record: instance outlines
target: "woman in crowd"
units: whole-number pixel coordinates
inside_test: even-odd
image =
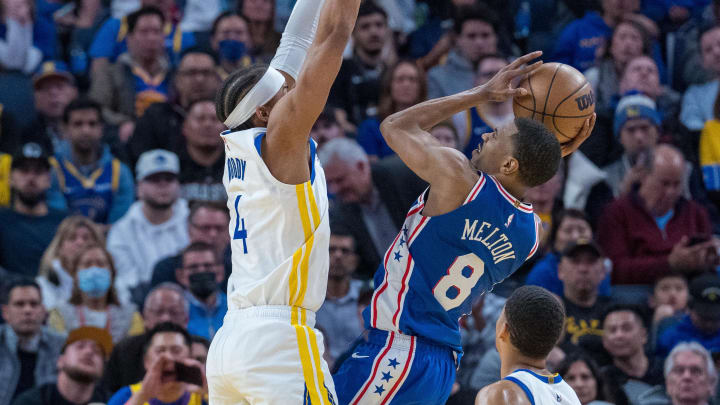
[[[102,245],[91,245],[77,255],[71,268],[74,275],[74,283],[72,295],[68,303],[60,304],[50,312],[48,324],[61,334],[82,326],[93,326],[106,329],[112,335],[114,344],[129,335],[135,335],[143,333],[143,320],[133,304],[121,304],[114,288],[114,281],[116,274],[112,258],[108,251]]]
[[[380,131],[380,123],[390,115],[424,101],[427,96],[427,83],[425,73],[413,61],[400,61],[385,72],[382,84],[377,117],[368,118],[359,126],[357,139],[359,144],[363,147],[371,161],[395,154],[385,141]]]
[[[42,257],[39,270],[39,274],[36,280],[41,288],[44,308],[53,308],[63,303],[67,303],[72,294],[75,274],[70,271],[76,255],[91,244],[105,245],[104,237],[94,222],[83,216],[71,216],[62,221],[53,239]]]
[[[607,392],[603,379],[597,367],[592,359],[584,353],[579,352],[575,352],[570,354],[563,360],[555,371],[574,389],[582,405],[606,405],[613,404],[620,405],[623,401],[612,401]]]
[[[552,224],[549,236],[549,245],[552,249],[532,267],[527,277],[526,284],[541,286],[558,295],[563,296],[563,282],[558,278],[557,270],[561,254],[570,244],[582,239],[590,241],[593,237],[593,232],[587,217],[583,212],[575,209],[567,209],[558,213]],[[610,278],[608,274],[600,286],[600,295],[610,296]]]
[[[250,32],[252,47],[251,55],[262,62],[269,62],[273,56],[280,42],[281,34],[276,31],[274,27],[275,9],[275,0],[239,0],[238,9],[243,17],[247,20]]]
[[[29,0],[1,0],[0,5],[0,70],[18,70],[26,74],[32,74],[39,65],[43,58],[41,50],[34,46],[33,30],[34,26],[34,11],[33,2]]]

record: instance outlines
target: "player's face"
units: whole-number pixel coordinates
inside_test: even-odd
[[[653,99],[658,96],[661,91],[658,69],[656,63],[650,57],[644,56],[640,56],[632,59],[628,64],[625,70],[620,86],[623,93],[632,90],[636,90],[641,92],[647,96]]]
[[[475,64],[482,56],[497,53],[497,37],[493,27],[485,21],[477,20],[468,20],[463,25],[462,30],[457,39],[457,46],[464,57]]]
[[[703,67],[708,70],[716,74],[720,73],[720,28],[714,28],[704,33],[700,42]]]
[[[566,374],[561,377],[571,386],[576,393],[581,404],[585,405],[595,400],[597,396],[597,383],[590,369],[584,361],[577,361],[570,366]]]
[[[686,309],[688,300],[688,285],[684,278],[677,276],[679,277],[667,277],[658,281],[654,289],[653,301],[655,307],[662,305],[671,305],[675,311],[681,311]]]
[[[384,46],[388,37],[388,30],[386,18],[381,14],[377,13],[363,16],[358,18],[356,24],[353,34],[353,37],[356,47],[367,53],[374,54],[378,54]]]
[[[633,58],[642,54],[643,50],[643,34],[634,26],[627,23],[621,23],[616,28],[611,39],[610,52],[614,60],[622,64],[625,64]]]
[[[472,152],[471,160],[473,167],[480,171],[493,175],[498,174],[502,165],[505,161],[507,157],[512,155],[513,145],[512,136],[518,132],[517,127],[513,121],[501,127],[497,128],[492,132],[482,135],[483,142],[481,142],[477,149]]]
[[[76,150],[82,151],[87,153],[97,150],[100,146],[101,139],[103,135],[103,128],[98,111],[91,109],[86,109],[82,110],[77,110],[73,111],[69,114],[68,121],[64,126],[65,132],[70,142]]]
[[[589,224],[584,219],[569,217],[565,217],[562,221],[558,228],[553,248],[559,252],[564,250],[570,242],[576,241],[580,239],[592,239],[592,230]]]
[[[635,314],[630,311],[616,311],[607,315],[603,324],[603,335],[602,337],[603,345],[610,355],[616,358],[626,359],[643,350],[644,345],[647,341],[647,332]]]
[[[76,380],[87,381],[96,381],[102,377],[104,365],[104,359],[102,349],[95,341],[88,339],[77,341],[66,347],[64,353],[58,358],[58,369]]]
[[[622,127],[620,135],[620,141],[623,146],[625,153],[630,156],[633,156],[639,152],[655,146],[659,136],[657,127],[646,118],[636,118],[627,121]]]
[[[416,66],[408,63],[402,63],[394,70],[391,86],[391,96],[397,105],[402,106],[411,106],[419,101],[420,93],[420,74],[421,74]]]
[[[223,144],[222,138],[218,134],[224,130],[223,123],[219,121],[215,113],[215,107],[214,102],[208,100],[194,103],[188,113],[183,123],[182,132],[186,140],[189,147],[205,152],[210,152],[220,150]]]
[[[216,69],[215,63],[209,55],[202,53],[189,53],[183,57],[177,73],[175,85],[180,97],[185,103],[189,103],[195,100],[212,99],[220,83],[220,79]]]
[[[692,351],[682,351],[674,354],[674,363],[666,379],[666,386],[668,394],[674,403],[702,403],[710,398],[712,391],[712,382],[704,360],[702,356]]]
[[[25,337],[33,335],[39,332],[44,321],[46,312],[42,304],[40,292],[38,289],[32,286],[25,286],[13,288],[10,293],[8,304],[2,306],[2,314],[4,319],[18,335]]]

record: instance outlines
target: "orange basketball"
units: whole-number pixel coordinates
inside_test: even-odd
[[[515,116],[530,118],[541,122],[549,129],[554,132],[558,140],[562,144],[570,141],[577,135],[584,123],[595,112],[595,101],[592,87],[583,74],[569,65],[558,63],[545,63],[517,86],[528,90],[528,95],[514,97],[513,108]]]

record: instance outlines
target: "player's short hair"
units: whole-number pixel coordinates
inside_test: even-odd
[[[461,34],[465,23],[469,21],[479,20],[491,25],[496,35],[498,32],[498,19],[497,14],[484,4],[479,3],[477,4],[468,6],[464,6],[457,9],[454,20],[454,29],[457,35]]]
[[[266,64],[254,64],[247,67],[235,71],[226,78],[216,96],[216,114],[218,119],[222,122],[224,122],[237,105],[260,80],[270,66]],[[235,128],[229,128],[233,131],[252,129],[252,115],[249,119]]]
[[[151,345],[154,336],[160,333],[177,333],[182,335],[185,344],[190,350],[191,348],[192,339],[186,328],[171,322],[162,322],[157,325],[147,333],[147,336],[142,349],[143,356],[147,355],[147,352]]]
[[[361,3],[358,13],[358,19],[362,17],[374,14],[381,14],[387,22],[388,17],[386,11],[373,0],[366,0]]]
[[[544,288],[536,286],[522,286],[514,291],[507,301],[504,308],[506,321],[509,331],[511,344],[523,355],[533,359],[542,359],[546,358],[558,341],[563,331],[565,316],[565,310],[558,298]]]
[[[93,109],[97,114],[98,119],[101,123],[103,122],[102,111],[100,104],[93,100],[83,96],[82,96],[75,99],[69,103],[66,107],[63,112],[62,121],[66,124],[69,122],[70,116],[73,112],[81,110],[88,110]]]
[[[159,8],[152,6],[147,6],[127,15],[126,20],[128,33],[134,32],[135,28],[141,17],[150,15],[154,15],[161,19],[161,25],[165,25],[165,16]]]
[[[514,122],[518,130],[514,137],[514,157],[518,160],[520,179],[527,187],[534,187],[544,183],[552,178],[557,172],[562,158],[560,145],[553,133],[540,122],[526,118],[515,118]]]

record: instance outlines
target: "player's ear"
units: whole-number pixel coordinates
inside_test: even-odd
[[[257,119],[266,124],[269,120],[270,109],[266,106],[260,106],[256,108],[256,113],[255,115]]]
[[[516,158],[511,156],[507,156],[504,160],[501,166],[500,170],[502,174],[507,176],[511,175],[519,170],[519,163]]]

